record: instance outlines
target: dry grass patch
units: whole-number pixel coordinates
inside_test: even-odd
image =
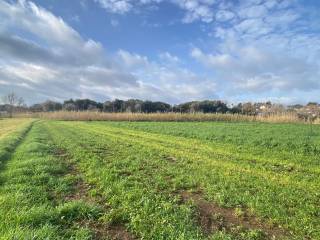
[[[195,121],[199,122],[210,121],[241,122],[260,122],[283,123],[303,123],[306,121],[299,118],[297,114],[293,113],[283,113],[253,116],[238,114],[202,113],[172,113],[174,112],[166,113],[115,113],[93,112],[74,112],[60,111],[58,112],[50,112],[38,113],[23,115],[18,115],[21,117],[32,117],[44,119],[55,120],[80,121],[155,121],[174,122],[172,121],[180,122]]]

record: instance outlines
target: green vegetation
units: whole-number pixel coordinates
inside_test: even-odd
[[[31,121],[32,120],[20,119],[0,119],[0,140],[1,140],[5,137],[12,134],[13,135],[15,135],[11,133],[16,132],[21,130],[23,131],[26,126],[29,126],[29,124]]]
[[[19,238],[35,239],[118,239],[212,239],[246,239],[250,240],[275,239],[320,239],[320,212],[319,208],[320,170],[319,164],[320,142],[320,126],[313,126],[294,124],[241,123],[205,122],[200,123],[150,122],[85,122],[35,121],[27,134],[30,122],[5,137],[1,141],[13,136],[22,140],[16,149],[10,148],[0,172],[0,235],[5,239]]]
[[[65,201],[64,197],[73,192],[72,186],[77,180],[76,176],[67,175],[68,169],[66,164],[54,156],[53,146],[47,133],[43,132],[36,122],[33,127],[12,155],[1,171],[0,178],[0,239],[90,239],[91,233],[87,228],[81,226],[78,220],[89,219],[97,219],[100,213],[99,207],[81,201]]]
[[[10,156],[11,153],[19,142],[23,137],[23,136],[28,130],[30,126],[31,120],[17,119],[19,120],[13,119],[15,120],[12,119],[8,120],[0,120],[0,171],[5,162]]]

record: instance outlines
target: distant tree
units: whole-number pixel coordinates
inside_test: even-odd
[[[141,110],[141,111],[145,113],[149,113],[153,112],[153,103],[150,101],[145,101],[142,103]]]
[[[316,102],[310,102],[306,105],[309,106],[318,106],[318,103]]]
[[[229,113],[236,114],[242,113],[241,112],[242,108],[242,104],[240,103],[236,105],[232,105],[230,109],[229,107]]]
[[[113,100],[115,101],[107,101],[103,103],[103,111],[106,112],[141,112],[141,106],[143,102],[142,100],[134,99],[130,99],[126,101],[117,99]]]
[[[196,101],[191,101],[193,102],[188,102],[177,105],[174,106],[173,109],[174,112],[179,112],[183,113],[192,112],[197,112],[198,110],[198,102]]]
[[[141,110],[143,102],[142,100],[134,99],[130,99],[126,101],[125,100],[124,106],[125,104],[125,111],[128,112],[141,112]]]
[[[60,103],[48,100],[46,101],[45,102],[41,104],[42,110],[43,111],[47,112],[60,111],[62,108],[62,104]]]
[[[107,101],[103,103],[103,111],[106,112],[113,112],[113,102],[111,101]]]
[[[103,107],[103,104],[89,99],[78,99],[73,102],[74,106],[75,104],[76,111],[82,111],[93,110],[102,111]]]
[[[169,112],[171,109],[171,105],[164,102],[153,102],[153,112]]]
[[[29,110],[32,112],[43,112],[44,110],[42,104],[35,104],[31,106],[30,105]]]
[[[113,112],[124,112],[125,110],[125,102],[123,100],[115,99],[113,102]]]
[[[218,100],[210,101],[212,100],[206,100],[202,101],[196,101],[188,102],[177,105],[172,108],[176,112],[188,113],[193,112],[212,113],[226,113],[229,109],[227,105],[223,102]]]
[[[68,100],[65,100],[63,103],[63,105],[71,103],[74,104],[75,102],[72,98]]]
[[[265,103],[266,107],[272,107],[272,102],[270,101],[268,101]]]
[[[76,111],[77,110],[75,104],[71,102],[67,103],[64,103],[63,106],[63,110],[70,111]]]
[[[250,103],[252,102],[246,102],[248,103],[243,103],[241,106],[241,113],[243,114],[252,115],[256,115],[257,111],[256,113],[256,109],[254,105],[255,104]]]
[[[171,105],[163,102],[156,102],[148,101],[144,101],[141,106],[141,111],[145,113],[163,112],[167,112],[171,110]]]
[[[13,92],[12,92],[8,94],[4,96],[3,96],[2,100],[5,105],[7,106],[7,110],[9,114],[9,117],[12,117],[15,110],[20,108],[24,106],[24,100],[23,98],[18,96]]]
[[[201,112],[208,113],[226,113],[228,110],[228,108],[226,104],[221,101],[211,101],[207,100],[199,103],[199,108]]]
[[[76,107],[75,103],[73,99],[68,99],[70,100],[66,100],[63,102],[62,109],[68,111],[75,111],[77,110]]]
[[[285,107],[283,106],[285,105],[279,104],[272,104],[272,106],[270,108],[269,112],[274,113],[282,113],[286,111]]]
[[[292,105],[288,106],[288,108],[293,109],[299,109],[303,108],[303,105],[299,104],[294,104],[296,105]]]

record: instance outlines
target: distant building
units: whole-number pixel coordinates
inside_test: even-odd
[[[296,112],[301,118],[308,119],[313,119],[319,117],[320,117],[320,105],[316,103],[308,103],[308,104],[304,106],[302,105],[293,105],[288,107],[288,110],[291,112]]]

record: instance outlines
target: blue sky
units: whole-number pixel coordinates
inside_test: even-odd
[[[8,1],[0,0],[0,96],[12,91],[22,96],[29,104],[50,99],[60,101],[69,98],[90,98],[100,101],[117,98],[125,99],[134,98],[165,101],[171,103],[207,99],[221,99],[231,103],[243,101],[270,101],[287,104],[320,101],[320,1],[314,0],[138,0],[58,0]]]

